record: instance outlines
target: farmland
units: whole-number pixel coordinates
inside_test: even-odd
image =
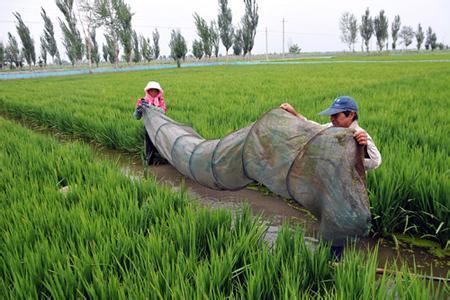
[[[236,217],[228,211],[202,208],[188,200],[184,192],[174,193],[150,180],[134,181],[121,174],[118,168],[110,162],[97,160],[89,147],[79,143],[62,144],[57,140],[42,136],[0,117],[0,143],[3,150],[0,159],[2,166],[2,188],[1,233],[0,293],[7,298],[36,298],[40,297],[63,298],[79,297],[96,298],[140,298],[150,294],[159,299],[172,298],[227,297],[262,298],[298,297],[299,293],[305,298],[319,295],[329,299],[354,297],[363,299],[404,297],[412,299],[425,298],[431,295],[437,299],[445,297],[439,285],[424,281],[411,275],[403,276],[384,275],[380,278],[375,278],[376,254],[365,257],[350,249],[342,263],[336,266],[328,264],[328,247],[321,245],[314,252],[303,243],[302,230],[285,228],[281,231],[273,248],[269,247],[262,238],[266,228],[244,208]]]
[[[336,61],[359,62],[378,62],[383,61],[388,62],[411,61],[427,61],[450,60],[450,53],[446,51],[431,53],[421,53],[419,56],[417,53],[407,54],[409,53],[399,52],[395,52],[387,53],[379,52],[359,53],[356,55],[352,52],[334,54],[336,53],[325,54],[321,53],[316,55],[310,55],[299,58],[292,58],[286,61]],[[287,60],[277,60],[273,60],[274,61],[284,62]]]
[[[190,203],[185,194],[175,194],[149,180],[131,181],[105,162],[95,161],[83,145],[63,145],[36,135],[6,120],[1,120],[2,166],[3,190],[7,191],[2,203],[2,265],[0,289],[7,292],[12,286],[24,293],[14,296],[35,296],[39,293],[53,297],[72,295],[77,291],[83,296],[102,295],[109,297],[124,295],[138,296],[158,289],[163,298],[171,293],[180,296],[195,295],[255,297],[293,295],[299,290],[335,297],[348,298],[351,292],[371,293],[364,298],[389,297],[389,284],[395,283],[397,297],[407,290],[412,298],[431,294],[433,289],[412,277],[405,281],[395,277],[374,279],[374,257],[362,258],[356,253],[350,254],[344,264],[335,269],[326,263],[326,248],[312,253],[303,246],[301,231],[283,230],[274,249],[267,248],[260,238],[265,229],[245,212],[234,221],[229,211],[209,212]],[[290,102],[307,118],[326,123],[327,119],[315,115],[339,95],[352,95],[360,105],[360,124],[373,137],[383,156],[381,168],[368,173],[368,186],[373,222],[373,235],[388,236],[393,233],[403,233],[436,241],[448,248],[450,193],[449,173],[450,125],[447,108],[450,104],[449,63],[420,63],[405,62],[392,64],[335,64],[228,66],[41,79],[0,82],[0,112],[4,116],[51,128],[84,140],[133,153],[142,151],[142,124],[131,117],[135,100],[143,95],[143,88],[149,79],[159,80],[165,90],[169,117],[190,124],[206,138],[217,138],[249,124],[266,111],[284,102]],[[365,275],[353,279],[350,274],[363,263]],[[273,278],[284,278],[277,285],[280,290],[270,291]],[[66,185],[74,187],[65,197],[57,190]],[[31,269],[25,270],[19,265],[23,259]],[[385,288],[375,289],[379,283]]]
[[[317,65],[231,66],[117,74],[3,82],[0,86],[0,110],[16,117],[26,117],[36,122],[88,140],[93,140],[108,147],[137,152],[141,149],[142,124],[130,118],[135,99],[142,96],[142,88],[149,79],[156,78],[162,83],[170,107],[168,115],[176,120],[192,124],[197,131],[207,138],[216,138],[247,125],[266,111],[286,101],[291,102],[305,117],[325,123],[327,118],[315,116],[317,112],[325,108],[335,96],[345,94],[352,95],[360,103],[360,123],[373,137],[383,156],[382,168],[368,174],[368,183],[376,233],[385,234],[395,231],[427,236],[445,245],[449,235],[448,213],[450,188],[448,177],[449,155],[449,125],[447,112],[444,108],[450,104],[448,82],[450,75],[448,63],[404,63],[400,64]]]

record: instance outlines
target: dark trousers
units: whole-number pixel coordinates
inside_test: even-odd
[[[147,132],[144,127],[145,132],[144,141],[145,161],[147,165],[157,165],[166,164],[168,163],[166,159],[160,155],[160,154],[157,149],[152,142]]]
[[[344,246],[331,246],[330,253],[330,259],[336,261],[340,261],[342,259],[344,250]]]

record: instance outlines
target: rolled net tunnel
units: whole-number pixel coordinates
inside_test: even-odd
[[[230,134],[221,139],[207,140],[201,137],[192,127],[179,123],[150,107],[145,109],[144,116],[145,127],[151,140],[162,156],[182,174],[203,185],[214,189],[235,190],[240,189],[255,181],[263,184],[271,191],[283,197],[293,199],[309,210],[318,218],[320,225],[319,233],[324,240],[330,241],[335,245],[341,245],[349,238],[366,235],[370,227],[369,203],[365,183],[365,174],[363,164],[363,149],[353,139],[353,130],[333,127],[327,128],[312,122],[298,118],[279,108],[270,110],[254,123]]]

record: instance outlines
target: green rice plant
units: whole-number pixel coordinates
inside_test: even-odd
[[[152,179],[131,179],[122,174],[117,166],[97,159],[91,149],[81,143],[60,143],[53,139],[33,133],[0,117],[0,176],[0,293],[5,299],[27,298],[177,298],[246,298],[290,299],[331,298],[336,295],[361,295],[362,279],[352,273],[358,268],[363,269],[366,287],[378,286],[381,291],[391,288],[387,280],[377,280],[373,274],[374,260],[365,261],[355,254],[346,256],[342,266],[334,267],[328,261],[329,247],[320,244],[316,250],[306,247],[301,228],[282,228],[275,244],[271,247],[263,241],[266,228],[259,219],[252,216],[248,205],[234,215],[229,211],[204,209],[188,198],[185,190],[175,194],[164,187],[158,187]],[[404,279],[392,295],[436,295],[413,276]],[[347,275],[352,281],[344,280]],[[412,287],[411,291],[401,290]]]
[[[389,297],[393,299],[448,299],[449,292],[448,285],[448,274],[445,281],[439,281],[437,282],[430,279],[422,279],[421,274],[417,274],[417,271],[413,268],[414,272],[412,274],[406,266],[402,266],[399,268],[396,267],[394,271],[396,275],[393,279],[392,287]]]
[[[389,294],[391,280],[388,275],[384,273],[380,278],[376,279],[377,259],[378,248],[371,253],[369,251],[365,258],[361,253],[356,252],[354,248],[346,251],[344,258],[341,263],[336,266],[335,276],[336,292],[334,296],[338,299],[386,299]]]
[[[332,286],[332,269],[329,263],[330,255],[330,249],[328,245],[321,244],[316,248],[309,247],[304,241],[302,232],[299,228],[292,230],[284,227],[280,232],[275,245],[274,254],[278,260],[275,263],[279,269],[279,274],[276,279],[281,288],[281,293],[277,296],[289,295],[293,297],[300,292],[314,296],[320,295]]]
[[[372,52],[366,53],[362,52],[336,53],[330,56],[324,55],[309,55],[305,54],[304,57],[297,58],[291,59],[283,59],[269,60],[272,62],[317,62],[321,63],[326,62],[333,62],[337,61],[341,62],[346,61],[360,62],[367,61],[373,62],[380,61],[385,61],[389,62],[396,61],[403,61],[407,60],[416,61],[445,60],[450,60],[450,54],[447,49],[443,51],[417,54],[416,52],[412,54],[403,52]]]
[[[395,231],[435,240],[443,246],[448,242],[450,234],[449,199],[450,190],[448,172],[450,144],[448,114],[442,107],[448,107],[450,96],[447,86],[450,73],[447,62],[366,63],[362,62],[357,64],[348,63],[332,64],[231,66],[107,74],[26,80],[5,81],[0,84],[0,113],[56,129],[62,132],[115,149],[120,149],[136,153],[142,151],[142,123],[131,118],[135,100],[143,95],[142,90],[148,80],[157,79],[164,87],[169,108],[168,115],[179,121],[192,124],[197,131],[207,138],[219,138],[256,120],[266,111],[286,101],[291,103],[308,118],[325,123],[327,118],[316,117],[316,113],[328,106],[333,97],[344,94],[353,95],[360,105],[360,123],[373,137],[383,156],[383,163],[379,169],[368,173],[368,186],[374,220],[375,234],[388,235]],[[435,58],[426,54],[411,57],[401,56],[407,60]],[[442,53],[435,57],[447,59],[448,53]],[[391,56],[386,59],[398,59]]]
[[[380,275],[376,275],[380,269],[377,268],[377,249],[364,255],[354,250],[346,250],[344,260],[336,266],[335,273],[335,289],[330,296],[334,299],[446,299],[445,289],[442,287],[442,283],[436,283],[431,279],[425,280],[418,275],[415,267],[412,268],[413,272],[406,265],[402,265],[400,269],[394,264],[394,269],[389,270],[390,266],[386,265],[381,270],[383,271]]]

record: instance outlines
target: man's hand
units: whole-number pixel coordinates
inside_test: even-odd
[[[361,145],[367,145],[367,136],[366,132],[362,131],[358,131],[353,134],[353,136],[360,146]]]
[[[285,110],[295,116],[299,116],[299,115],[292,106],[288,103],[284,103],[280,105],[280,109],[281,107],[284,111]]]

